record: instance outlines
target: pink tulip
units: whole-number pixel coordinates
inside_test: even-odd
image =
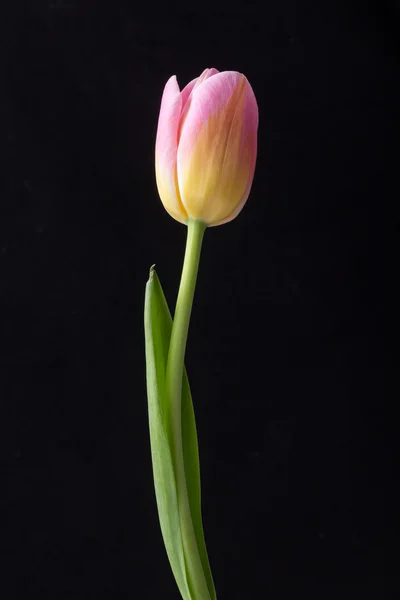
[[[165,208],[172,217],[186,224],[189,218],[203,221],[209,226],[219,225],[234,219],[243,207],[249,195],[254,175],[257,150],[258,107],[253,91],[246,77],[240,73],[232,71],[219,72],[213,68],[204,71],[199,78],[192,80],[181,92],[175,75],[171,77],[166,84],[162,99],[156,141],[156,177],[159,194]]]

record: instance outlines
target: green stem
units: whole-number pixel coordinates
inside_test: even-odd
[[[182,539],[188,571],[191,575],[189,585],[198,600],[209,598],[209,594],[199,554],[191,517],[185,474],[182,441],[181,406],[182,383],[186,345],[200,256],[203,237],[206,226],[205,222],[189,219],[188,224],[188,233],[183,267],[170,341],[166,373],[166,386],[169,405],[167,427],[170,440],[172,442],[174,469],[176,478],[178,494],[178,504],[180,516]]]

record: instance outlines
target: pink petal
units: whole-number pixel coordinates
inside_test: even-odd
[[[185,109],[186,104],[188,99],[189,99],[191,93],[197,82],[199,78],[195,78],[185,86],[181,93],[182,105],[182,114]]]
[[[210,69],[205,69],[199,77],[194,79],[188,84],[184,88],[181,93],[182,103],[181,117],[180,124],[178,132],[178,144],[183,124],[185,120],[191,103],[191,99],[193,91],[207,79],[220,72],[214,68]]]
[[[200,76],[194,79],[185,86],[181,93],[182,103],[182,112],[184,111],[186,103],[193,89],[197,88],[203,81],[220,72],[214,68],[208,69],[207,67]]]
[[[242,74],[233,71],[219,73],[207,78],[192,90],[190,105],[184,121],[181,125],[178,147],[177,164],[178,181],[182,203],[188,213],[195,218],[202,218],[212,226],[232,219],[240,210],[248,197],[254,173],[257,142],[258,110],[253,91],[247,80]]]
[[[202,73],[198,79],[197,77],[196,84],[194,89],[195,89],[205,81],[214,75],[219,73],[218,69],[212,68],[206,68]]]
[[[185,223],[187,218],[187,214],[180,200],[177,184],[177,147],[178,133],[182,104],[181,95],[177,81],[176,76],[172,76],[168,81],[165,86],[162,98],[157,131],[155,152],[156,174],[157,185],[160,197],[167,211],[176,219]]]
[[[259,114],[258,107],[254,92],[248,80],[246,80],[246,94],[244,114],[244,130],[243,139],[247,147],[245,151],[248,157],[249,163],[249,176],[247,186],[241,201],[231,214],[221,221],[215,224],[220,225],[226,223],[234,219],[239,214],[247,200],[253,183],[257,154],[257,132],[259,121]]]
[[[189,155],[200,129],[206,124],[209,117],[223,109],[229,100],[234,90],[240,82],[243,76],[238,72],[227,72],[220,73],[208,78],[199,86],[192,91],[190,109],[184,124],[181,128],[181,134],[179,142],[178,157],[178,161]]]

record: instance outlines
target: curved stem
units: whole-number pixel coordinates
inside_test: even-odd
[[[178,493],[178,505],[179,509],[183,544],[187,566],[187,570],[191,575],[189,585],[196,594],[195,599],[210,598],[199,554],[191,517],[185,474],[182,441],[181,400],[185,350],[197,276],[203,237],[206,226],[204,222],[190,219],[188,223],[188,233],[183,267],[172,329],[166,371],[166,387],[169,406],[167,421],[167,428],[173,454],[174,468]]]

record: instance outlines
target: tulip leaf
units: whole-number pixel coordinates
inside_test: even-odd
[[[171,450],[166,428],[166,412],[168,408],[166,399],[165,378],[167,358],[172,326],[172,318],[156,272],[152,266],[146,288],[145,313],[146,371],[151,449],[155,490],[161,529],[167,553],[176,582],[184,600],[199,600],[191,591],[191,575],[187,568],[182,540],[182,534],[178,504],[178,495]],[[201,563],[210,597],[203,600],[215,600],[216,596],[205,544],[201,514],[200,475],[197,435],[193,405],[186,370],[184,370],[182,386],[182,439],[185,473],[191,517]]]
[[[201,494],[199,457],[197,435],[195,417],[188,378],[185,369],[183,377],[182,396],[182,429],[183,447],[185,471],[189,502],[193,525],[199,553],[211,600],[216,600],[216,595],[207,552],[204,536],[201,509]]]

